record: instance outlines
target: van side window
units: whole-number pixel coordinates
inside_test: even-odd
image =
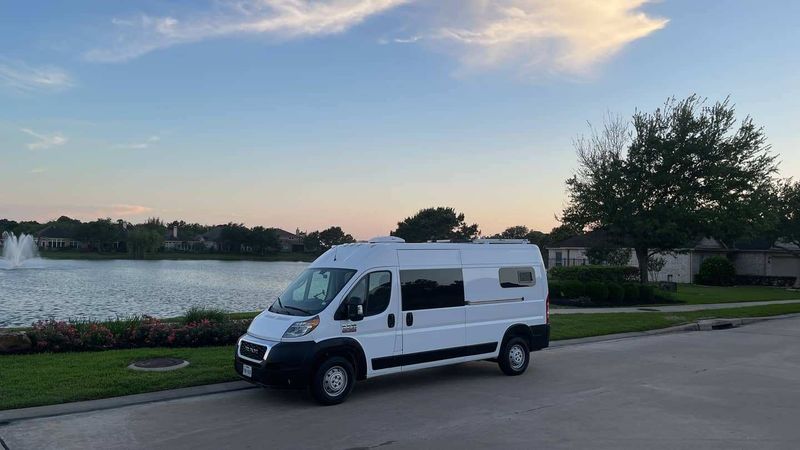
[[[342,320],[346,317],[344,306],[350,298],[357,297],[364,300],[364,317],[376,315],[382,313],[388,308],[391,297],[391,272],[385,271],[379,271],[370,273],[361,278],[347,295],[340,308],[341,315],[338,310],[335,319]]]
[[[532,267],[513,267],[509,268],[499,268],[499,280],[501,288],[506,288],[527,287],[534,286],[536,283],[535,269]]]
[[[400,275],[402,299],[402,310],[407,311],[464,306],[465,301],[463,277],[461,269],[417,269],[413,270],[401,270]]]

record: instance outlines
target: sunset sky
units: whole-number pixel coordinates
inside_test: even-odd
[[[285,0],[96,2],[2,2],[0,14],[0,218],[49,220],[63,214],[82,219],[109,217],[137,221],[150,216],[210,223],[234,222],[312,230],[338,224],[359,239],[388,233],[399,220],[427,206],[453,206],[488,235],[519,224],[546,231],[553,227],[564,202],[564,182],[576,167],[572,140],[610,112],[629,117],[636,109],[653,110],[669,96],[683,97],[695,92],[716,101],[730,95],[741,117],[748,114],[764,127],[775,152],[781,155],[782,176],[800,178],[800,27],[800,1],[596,0]]]

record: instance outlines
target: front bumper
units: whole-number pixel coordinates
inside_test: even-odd
[[[242,379],[255,384],[271,387],[302,388],[308,385],[313,360],[314,348],[316,344],[312,341],[304,342],[279,342],[263,340],[249,335],[244,335],[236,346],[234,366],[236,371]],[[242,355],[239,349],[243,340],[250,343],[268,347],[264,358],[260,361]],[[243,365],[252,366],[252,376],[244,376]]]

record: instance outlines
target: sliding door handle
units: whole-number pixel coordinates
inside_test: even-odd
[[[407,312],[406,315],[406,325],[410,327],[411,326],[413,325],[413,321],[414,321],[412,312]]]

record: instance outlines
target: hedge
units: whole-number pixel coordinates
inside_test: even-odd
[[[640,302],[640,292],[639,285],[631,283],[624,285],[624,303],[631,305],[636,304]]]
[[[627,283],[623,284],[615,283],[591,282],[585,283],[575,280],[549,280],[549,288],[550,298],[558,303],[571,306],[611,305],[615,306],[660,303],[672,303],[677,302],[674,294],[660,289],[653,285],[644,285],[633,283]]]
[[[698,274],[694,277],[697,284],[717,286],[730,286],[734,284],[736,275],[734,265],[726,257],[715,256],[706,259],[701,263]]]
[[[25,333],[31,342],[32,346],[29,352],[52,352],[85,351],[146,347],[192,347],[226,345],[235,343],[247,330],[251,320],[233,320],[221,315],[216,311],[194,309],[182,322],[162,321],[153,317],[145,316],[106,322],[72,322],[49,320],[36,322]]]
[[[591,300],[591,301],[597,304],[603,304],[607,301],[609,294],[609,290],[606,284],[602,282],[596,281],[592,281],[585,284],[586,294]]]
[[[791,276],[770,276],[748,275],[735,275],[735,285],[755,285],[762,286],[785,287],[792,287],[796,284],[797,277]]]
[[[621,284],[617,283],[610,283],[607,285],[608,291],[608,302],[613,305],[618,306],[624,304],[625,294],[625,288]]]
[[[612,282],[616,283],[635,282],[639,280],[639,269],[635,267],[623,266],[608,266],[585,265],[581,266],[555,267],[548,270],[548,277],[552,279],[561,280],[577,280],[583,282]]]

